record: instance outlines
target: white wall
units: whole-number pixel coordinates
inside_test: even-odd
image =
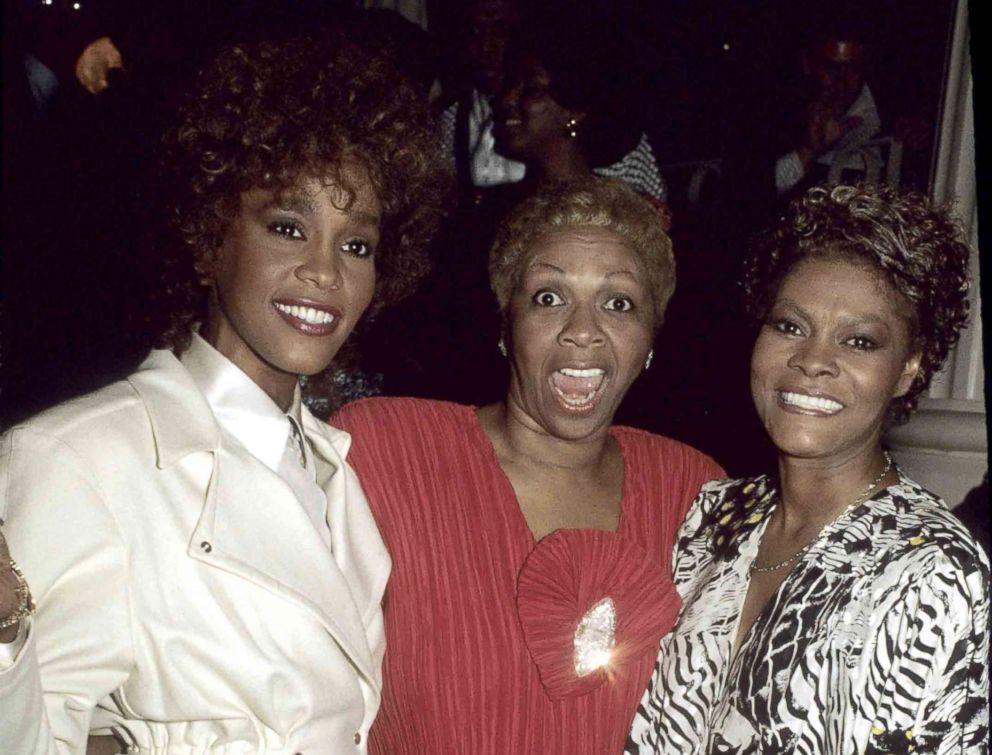
[[[972,320],[948,361],[947,367],[934,381],[927,396],[920,400],[920,408],[908,424],[892,431],[887,440],[897,461],[909,476],[944,499],[952,506],[957,505],[969,490],[980,483],[988,468],[980,290],[972,83],[967,12],[967,2],[959,0],[948,67],[932,195],[938,201],[951,203],[962,223],[974,252],[971,261],[972,283],[970,293]]]

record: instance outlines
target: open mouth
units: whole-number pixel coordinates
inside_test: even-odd
[[[788,391],[780,391],[779,396],[781,403],[788,407],[792,407],[807,412],[828,415],[833,415],[844,409],[844,405],[832,399],[820,396],[812,396],[800,393]]]
[[[591,411],[598,403],[606,383],[606,371],[600,368],[579,369],[566,367],[555,371],[549,378],[549,382],[562,407],[567,411],[578,413]]]

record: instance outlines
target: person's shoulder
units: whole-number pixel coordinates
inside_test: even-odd
[[[125,429],[146,418],[139,395],[127,379],[121,379],[90,393],[64,401],[37,414],[11,427],[7,432],[7,436],[18,434],[44,436],[70,441],[78,440],[87,443],[95,442],[96,437],[109,431]]]
[[[710,475],[708,479],[724,478],[725,474],[722,468],[712,457],[689,445],[677,440],[641,429],[616,424],[611,431],[620,442],[625,454],[654,459],[662,458],[667,462],[679,462],[689,468],[701,470]]]
[[[942,499],[901,474],[899,482],[889,488],[871,503],[868,536],[876,553],[876,561],[883,570],[920,575],[930,580],[941,580],[950,574],[964,580],[977,579],[987,593],[989,577],[989,564],[987,556],[961,522],[950,510]]]
[[[159,429],[173,429],[188,433],[192,422],[200,421],[204,399],[179,361],[171,352],[153,351],[133,372],[95,391],[67,400],[37,414],[10,428],[4,438],[17,438],[23,443],[44,444],[46,440],[76,449],[80,455],[113,459],[115,448],[132,447],[136,444],[155,444],[153,426],[158,417]]]
[[[750,513],[756,504],[763,509],[774,496],[775,488],[771,479],[766,474],[754,477],[738,478],[721,478],[708,481],[702,485],[693,507],[704,513],[718,512],[721,517],[729,513],[733,515],[731,520]]]
[[[330,418],[329,424],[348,432],[358,439],[362,433],[388,434],[405,428],[429,426],[435,427],[460,426],[474,417],[474,409],[469,406],[450,402],[408,397],[370,397],[348,403]]]

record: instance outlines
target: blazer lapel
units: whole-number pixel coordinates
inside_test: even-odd
[[[214,468],[203,512],[190,541],[189,556],[243,577],[306,608],[322,623],[373,687],[379,686],[367,637],[347,581],[289,487],[265,466],[242,450],[221,448],[215,455]]]
[[[333,557],[348,581],[355,601],[364,622],[379,609],[391,568],[391,561],[355,472],[345,461],[350,444],[350,436],[345,432],[332,427],[312,416],[308,411],[304,410],[303,419],[304,428],[316,455],[322,458],[327,468],[334,471],[329,478],[317,480],[326,493],[328,504],[328,523],[331,534]]]
[[[373,688],[379,690],[378,673],[362,621],[366,614],[367,595],[353,596],[352,588],[289,487],[273,472],[239,446],[226,447],[210,407],[179,360],[169,351],[153,351],[129,381],[144,402],[151,423],[160,468],[167,468],[193,452],[212,452],[213,464],[201,516],[191,536],[188,553],[194,559],[242,577],[305,607],[321,622]],[[339,475],[334,474],[330,488],[336,493]]]

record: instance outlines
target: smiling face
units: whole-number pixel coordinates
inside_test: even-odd
[[[509,301],[508,315],[511,373],[508,407],[524,422],[558,438],[576,440],[606,432],[623,397],[642,369],[651,344],[654,324],[653,305],[647,280],[633,252],[611,231],[593,226],[573,226],[541,237],[532,245],[521,280]]]
[[[291,398],[298,376],[318,373],[328,366],[372,299],[375,282],[373,253],[378,242],[380,207],[367,182],[352,181],[358,193],[347,208],[347,193],[337,186],[323,186],[318,180],[308,180],[280,195],[261,189],[242,194],[240,210],[230,224],[210,274],[211,295],[208,314],[199,333],[258,384],[281,406]]]
[[[913,352],[910,328],[910,305],[878,272],[838,257],[809,258],[796,265],[783,280],[755,343],[751,365],[751,386],[754,403],[765,428],[782,455],[821,460],[831,467],[876,449],[891,400],[906,393],[918,371],[920,355]]]
[[[507,89],[498,104],[494,126],[494,136],[497,151],[506,157],[526,161],[547,152],[556,143],[570,140],[565,131],[565,124],[572,116],[581,121],[581,114],[572,112],[558,104],[550,95],[550,76],[542,66],[532,59],[524,59],[513,73]]]

